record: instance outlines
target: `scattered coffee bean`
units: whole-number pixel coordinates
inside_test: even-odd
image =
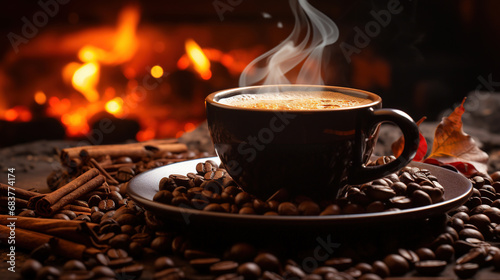
[[[38,271],[42,268],[42,264],[37,260],[33,259],[27,259],[22,265],[20,271],[21,276],[25,279],[34,279],[36,276]]]
[[[405,258],[397,254],[393,254],[386,256],[383,261],[387,266],[389,268],[390,274],[391,275],[396,276],[400,276],[404,274],[409,271],[409,265]]]
[[[237,269],[237,273],[242,276],[246,279],[256,279],[260,276],[262,272],[260,267],[255,263],[251,262],[247,262],[240,265]]]
[[[61,272],[56,267],[52,266],[44,266],[38,270],[36,275],[36,279],[58,279],[61,274]]]
[[[473,277],[477,272],[479,269],[479,265],[474,263],[466,263],[462,264],[458,264],[454,267],[454,271],[456,275],[460,278],[465,279]]]
[[[239,266],[237,262],[231,261],[222,261],[211,265],[210,268],[210,272],[213,274],[218,275],[235,272],[238,267]]]
[[[428,276],[432,276],[439,275],[446,267],[447,263],[446,261],[438,260],[426,260],[424,261],[420,261],[415,264],[415,268],[418,273],[422,275]]]

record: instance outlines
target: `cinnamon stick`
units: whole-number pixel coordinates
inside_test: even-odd
[[[63,149],[61,153],[61,158],[63,162],[67,162],[69,159],[80,156],[83,150],[83,154],[92,158],[96,158],[104,156],[109,156],[112,158],[127,156],[137,160],[146,156],[151,156],[156,153],[169,151],[174,153],[178,153],[187,151],[187,145],[178,143],[176,139],[167,139],[165,140],[157,140],[145,142],[126,144],[104,145],[75,147]]]
[[[72,259],[83,259],[84,256],[93,254],[97,254],[100,250],[70,241],[50,235],[33,231],[20,228],[15,228],[16,246],[24,249],[30,251],[46,243],[50,243],[53,254]],[[0,240],[3,244],[7,244],[9,235],[10,237],[11,228],[4,225],[0,225]]]
[[[104,176],[100,175],[97,169],[93,168],[73,180],[57,190],[51,193],[30,198],[28,206],[36,211],[40,216],[50,216],[79,197],[89,192],[102,185],[105,181]]]
[[[108,184],[114,185],[118,185],[120,183],[112,177],[94,158],[90,158],[90,163],[93,167],[98,169],[102,175],[104,175]]]
[[[4,196],[8,197],[8,192],[14,192],[16,198],[20,198],[25,200],[29,200],[32,197],[40,195],[40,193],[30,191],[26,190],[16,187],[12,187],[8,185],[0,183],[0,196]],[[14,189],[14,191],[11,190]]]
[[[21,198],[15,197],[14,200],[15,205],[14,203],[16,209],[25,208],[27,208],[28,202],[27,200]],[[8,207],[9,197],[4,196],[0,196],[0,206],[6,209],[8,209]],[[11,199],[10,201],[12,201]]]
[[[96,235],[94,231],[99,225],[94,223],[85,223],[84,221],[80,221],[68,220],[70,221],[51,219],[22,217],[16,216],[15,223],[16,231],[21,228],[22,229],[38,232],[62,238],[88,246],[96,246],[96,241],[92,240],[92,237],[96,238]],[[13,217],[8,215],[0,215],[0,225],[8,225],[13,221]]]
[[[87,207],[75,205],[68,204],[63,207],[62,208],[62,209],[74,211],[72,212],[81,212],[87,214],[87,215],[91,213],[91,209]]]

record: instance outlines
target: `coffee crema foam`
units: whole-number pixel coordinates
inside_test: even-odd
[[[324,109],[335,109],[362,106],[373,102],[373,100],[366,98],[357,97],[337,92],[327,91],[295,91],[291,92],[268,93],[248,94],[242,94],[220,99],[218,102],[224,104],[237,107],[246,108],[284,110],[301,110]]]

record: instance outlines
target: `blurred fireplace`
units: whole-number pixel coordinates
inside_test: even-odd
[[[5,39],[0,47],[2,54],[0,68],[0,146],[38,139],[81,139],[100,143],[175,137],[192,130],[204,120],[204,97],[212,91],[238,86],[238,76],[248,63],[286,38],[293,27],[293,17],[287,0],[143,1],[139,2],[43,0],[39,2],[15,1],[2,14],[2,33]],[[486,61],[500,61],[493,47],[498,45],[499,36],[492,36],[487,47],[474,33],[474,29],[481,26],[495,34],[494,17],[477,17],[497,4],[492,0],[478,5],[467,1],[452,3],[414,2],[402,4],[402,13],[393,16],[389,23],[348,61],[338,44],[329,49],[332,55],[324,75],[327,84],[356,87],[376,92],[384,97],[384,105],[404,109],[417,119],[426,114],[431,119],[479,85],[476,77],[493,73],[500,80],[497,65]],[[340,30],[339,42],[354,44],[357,28],[362,29],[374,19],[372,14],[387,9],[387,3],[376,5],[369,1],[328,1],[310,0],[312,4],[335,21]],[[95,130],[106,131],[100,139],[91,136]]]

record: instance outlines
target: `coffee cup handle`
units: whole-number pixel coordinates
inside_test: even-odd
[[[397,109],[376,109],[368,111],[368,116],[366,116],[358,121],[356,132],[356,141],[353,156],[354,156],[353,163],[349,171],[348,180],[348,184],[352,185],[365,183],[388,175],[401,169],[407,165],[414,157],[419,145],[419,131],[417,126],[409,115]],[[366,166],[363,158],[366,140],[372,133],[377,126],[384,122],[390,122],[396,124],[402,131],[405,141],[404,147],[401,155],[394,160],[386,164],[374,166]],[[370,133],[366,136],[362,131]]]

